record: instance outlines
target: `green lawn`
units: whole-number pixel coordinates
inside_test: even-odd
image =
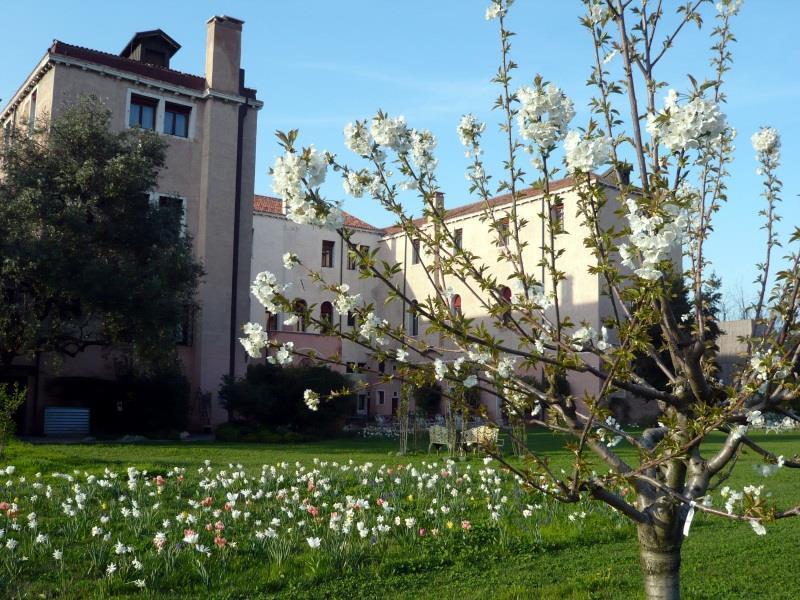
[[[210,565],[209,582],[196,573],[162,573],[141,593],[124,584],[103,581],[101,565],[90,566],[90,545],[95,542],[84,531],[68,532],[62,514],[42,508],[35,508],[57,548],[58,538],[85,540],[63,548],[67,572],[57,573],[42,553],[41,565],[24,565],[19,572],[0,573],[0,597],[102,597],[106,595],[138,597],[285,598],[620,598],[642,598],[634,529],[604,508],[590,510],[587,518],[576,527],[566,517],[583,507],[545,507],[525,522],[519,516],[509,517],[507,526],[494,527],[485,516],[485,503],[480,498],[464,505],[475,527],[463,536],[448,533],[362,547],[328,558],[328,554],[307,549],[304,534],[295,534],[297,552],[280,564],[264,558],[244,543],[219,564]],[[217,470],[240,464],[246,471],[258,473],[262,465],[289,462],[288,473],[296,460],[312,469],[314,457],[336,462],[374,463],[374,468],[410,463],[419,467],[435,458],[424,453],[402,458],[395,455],[396,442],[346,439],[305,445],[203,444],[181,443],[130,445],[108,444],[74,445],[13,444],[0,465],[15,465],[14,479],[24,476],[28,485],[37,471],[45,480],[52,472],[101,474],[106,467],[123,475],[129,465],[154,474],[185,466],[187,483],[208,458]],[[757,537],[749,526],[698,515],[684,544],[683,587],[684,598],[800,598],[800,519],[768,524],[768,536]],[[800,503],[800,474],[785,468],[766,480],[752,470],[758,458],[745,453],[727,484],[738,489],[749,483],[762,483],[781,508]],[[559,448],[559,439],[544,433],[531,434],[530,447],[555,454],[554,466],[567,465],[568,457]],[[799,434],[763,435],[760,440],[777,454],[793,455],[800,442]],[[139,553],[151,552],[145,569],[160,573],[150,541],[158,524],[150,523],[132,543]],[[473,475],[484,466],[480,457],[457,463],[456,470],[472,469]],[[421,498],[393,500],[402,510],[421,509]],[[170,487],[166,487],[163,503],[175,502],[164,514],[174,516],[187,500],[168,500]],[[176,564],[190,572],[189,558],[178,557]],[[358,488],[358,482],[342,483],[341,493]],[[508,492],[512,504],[528,502]],[[0,486],[0,501],[10,500]],[[444,532],[445,518],[437,516]],[[235,523],[225,531],[237,532]],[[91,519],[80,524],[89,529]],[[115,557],[104,556],[105,565]]]

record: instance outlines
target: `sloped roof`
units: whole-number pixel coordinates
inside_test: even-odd
[[[92,63],[131,73],[170,84],[200,91],[204,91],[208,87],[205,77],[186,73],[172,69],[142,62],[117,55],[55,40],[48,50],[48,54],[52,56],[62,56]],[[250,88],[244,88],[244,96],[255,99],[256,91]]]
[[[262,213],[284,216],[283,204],[281,199],[274,197],[255,194],[253,202],[253,209],[255,213]],[[382,233],[382,229],[375,227],[364,221],[344,211],[345,225],[349,227],[354,228],[369,230]]]
[[[512,194],[508,193],[488,199],[488,202],[480,201],[448,209],[445,213],[445,219],[450,219],[481,212],[486,208],[487,204],[489,208],[496,208],[512,202]],[[543,193],[543,185],[539,184],[522,190],[516,194],[519,201]],[[576,183],[573,177],[568,177],[550,182],[550,191],[556,191],[571,187]],[[403,227],[396,225],[385,228],[384,232],[388,235],[403,232]],[[415,226],[424,226],[428,220],[423,217],[412,220]],[[607,184],[606,174],[593,174],[593,177]]]

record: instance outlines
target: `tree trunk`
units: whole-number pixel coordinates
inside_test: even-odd
[[[680,600],[680,578],[681,546],[682,536],[669,535],[663,537],[664,531],[651,525],[639,525],[638,532],[640,551],[640,562],[644,581],[645,597],[649,600]]]

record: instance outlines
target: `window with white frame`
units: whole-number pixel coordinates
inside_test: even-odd
[[[152,130],[156,130],[156,116],[158,108],[159,100],[152,97],[135,94],[131,94],[130,99],[128,127],[139,127],[143,129]]]

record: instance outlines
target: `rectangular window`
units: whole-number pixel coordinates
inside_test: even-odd
[[[415,300],[412,304],[409,311],[410,325],[410,332],[412,336],[419,336],[419,316],[416,309],[417,304]]]
[[[191,307],[186,306],[181,319],[176,328],[175,335],[175,343],[182,346],[192,346],[193,320],[193,311]]]
[[[347,269],[352,271],[356,269],[357,259],[356,253],[352,250],[348,250]]]
[[[355,315],[352,311],[348,311],[347,316],[347,325],[353,327],[355,326]]]
[[[420,260],[420,240],[415,238],[412,242],[412,264],[419,264]]]
[[[6,150],[8,149],[12,142],[13,132],[13,119],[9,118],[5,123],[3,127],[3,149]]]
[[[322,241],[322,247],[321,266],[323,267],[332,268],[334,265],[334,251],[335,241]]]
[[[463,229],[459,228],[454,231],[454,244],[455,248],[459,250],[462,249],[463,237]]]
[[[163,211],[167,212],[172,227],[174,227],[174,231],[179,235],[185,235],[185,209],[183,199],[179,197],[165,196],[158,196],[158,208]]]
[[[130,101],[129,127],[141,127],[142,129],[155,130],[156,116],[158,101],[157,99],[132,94]]]
[[[563,202],[558,202],[551,205],[550,210],[550,218],[551,226],[554,232],[559,232],[563,231],[564,223],[564,206]]]
[[[385,391],[383,390],[378,390],[377,393],[378,401],[378,405],[384,405],[385,403]]]
[[[498,232],[503,244],[507,245],[509,241],[510,237],[510,225],[508,217],[503,217],[498,222]]]
[[[367,394],[359,394],[358,397],[357,412],[363,414],[367,412]]]
[[[189,121],[191,113],[191,107],[166,102],[164,116],[164,133],[167,134],[185,138],[188,138],[189,128]]]
[[[386,365],[385,361],[382,361],[378,363],[378,370],[381,374],[385,373],[385,369]]]
[[[271,313],[268,309],[266,312],[266,325],[267,331],[278,331],[278,317],[277,313]]]
[[[38,91],[34,90],[31,95],[29,110],[28,130],[30,134],[34,130],[36,123],[37,92]]]

